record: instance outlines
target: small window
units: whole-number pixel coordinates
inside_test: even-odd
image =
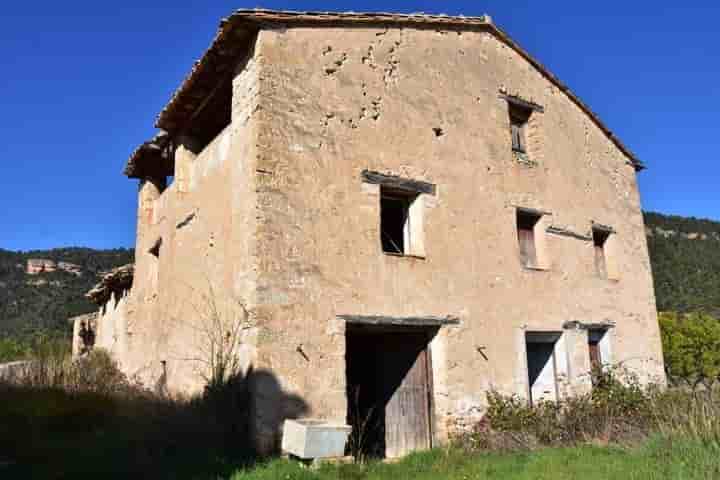
[[[596,272],[602,278],[608,278],[607,252],[606,249],[607,244],[610,233],[609,231],[595,228],[593,228],[594,255]]]
[[[535,232],[538,224],[541,218],[541,215],[531,212],[523,210],[517,210],[517,231],[520,255],[522,265],[529,268],[539,268],[537,244]]]
[[[379,234],[382,251],[390,255],[408,256],[420,258],[425,258],[426,254],[424,239],[424,210],[425,198],[436,195],[436,185],[427,182],[400,177],[367,170],[363,170],[361,174],[364,183],[379,185],[380,203],[380,229]]]
[[[159,277],[159,260],[162,243],[162,239],[160,236],[155,242],[152,246],[148,251],[150,255],[148,266],[149,281],[150,287],[150,292],[156,292],[158,287]]]
[[[153,245],[148,251],[150,254],[157,258],[159,258],[160,254],[160,250],[162,245],[162,238],[158,238]]]
[[[404,255],[409,253],[410,249],[411,230],[412,226],[410,220],[410,208],[417,195],[390,189],[381,186],[381,203],[380,207],[381,215],[381,236],[382,248],[384,252],[393,254]]]
[[[526,135],[527,127],[531,113],[531,110],[514,104],[509,104],[510,125],[512,145],[512,151],[522,154],[527,154]]]

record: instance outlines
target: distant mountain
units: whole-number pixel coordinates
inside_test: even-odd
[[[658,309],[662,311],[676,311],[681,312],[702,311],[720,318],[720,222],[690,217],[670,216],[652,212],[645,212],[646,230],[654,278]]]
[[[84,298],[84,294],[99,281],[98,274],[118,266],[133,262],[134,251],[130,249],[97,250],[86,248],[61,248],[49,250],[20,252],[9,251],[0,249],[0,335],[27,332],[43,329],[68,331],[67,318],[94,311],[97,307]]]

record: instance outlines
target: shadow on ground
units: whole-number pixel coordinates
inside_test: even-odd
[[[135,478],[210,479],[225,478],[240,468],[252,466],[259,460],[252,441],[253,433],[249,419],[253,409],[250,392],[257,385],[262,385],[264,401],[271,401],[279,406],[271,428],[279,431],[284,419],[302,416],[308,409],[302,398],[285,393],[272,372],[252,369],[244,376],[237,376],[195,398],[181,401],[158,397],[136,389],[116,393],[75,392],[60,388],[0,384],[0,476],[3,480],[36,478],[47,479],[122,479]]]

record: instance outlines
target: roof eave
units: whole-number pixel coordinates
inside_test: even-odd
[[[638,172],[646,168],[631,150],[623,144],[589,107],[552,73],[515,42],[486,15],[478,17],[458,17],[440,15],[369,13],[296,12],[255,9],[251,10],[238,10],[223,20],[210,46],[196,63],[158,116],[155,126],[174,134],[181,131],[205,94],[211,91],[218,76],[233,68],[240,55],[250,49],[253,34],[264,28],[302,26],[315,26],[322,27],[355,24],[378,25],[401,25],[418,28],[451,28],[465,30],[483,30],[491,32],[494,36],[514,50],[571,99],[598,127],[628,159],[628,163]],[[132,155],[129,167],[136,154],[148,152],[141,147]],[[137,177],[136,173],[126,170],[126,176]]]

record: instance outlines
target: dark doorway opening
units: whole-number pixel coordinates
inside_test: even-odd
[[[367,457],[392,458],[403,456],[411,451],[432,448],[432,395],[431,368],[428,344],[436,330],[408,327],[393,330],[381,327],[349,327],[346,338],[347,345],[346,362],[348,410],[348,424],[352,426],[350,453]]]
[[[555,347],[560,335],[555,333],[528,332],[526,336],[527,370],[528,376],[528,391],[530,403],[532,404],[542,400],[549,400],[553,401],[558,400],[557,381],[557,364],[555,356]]]

